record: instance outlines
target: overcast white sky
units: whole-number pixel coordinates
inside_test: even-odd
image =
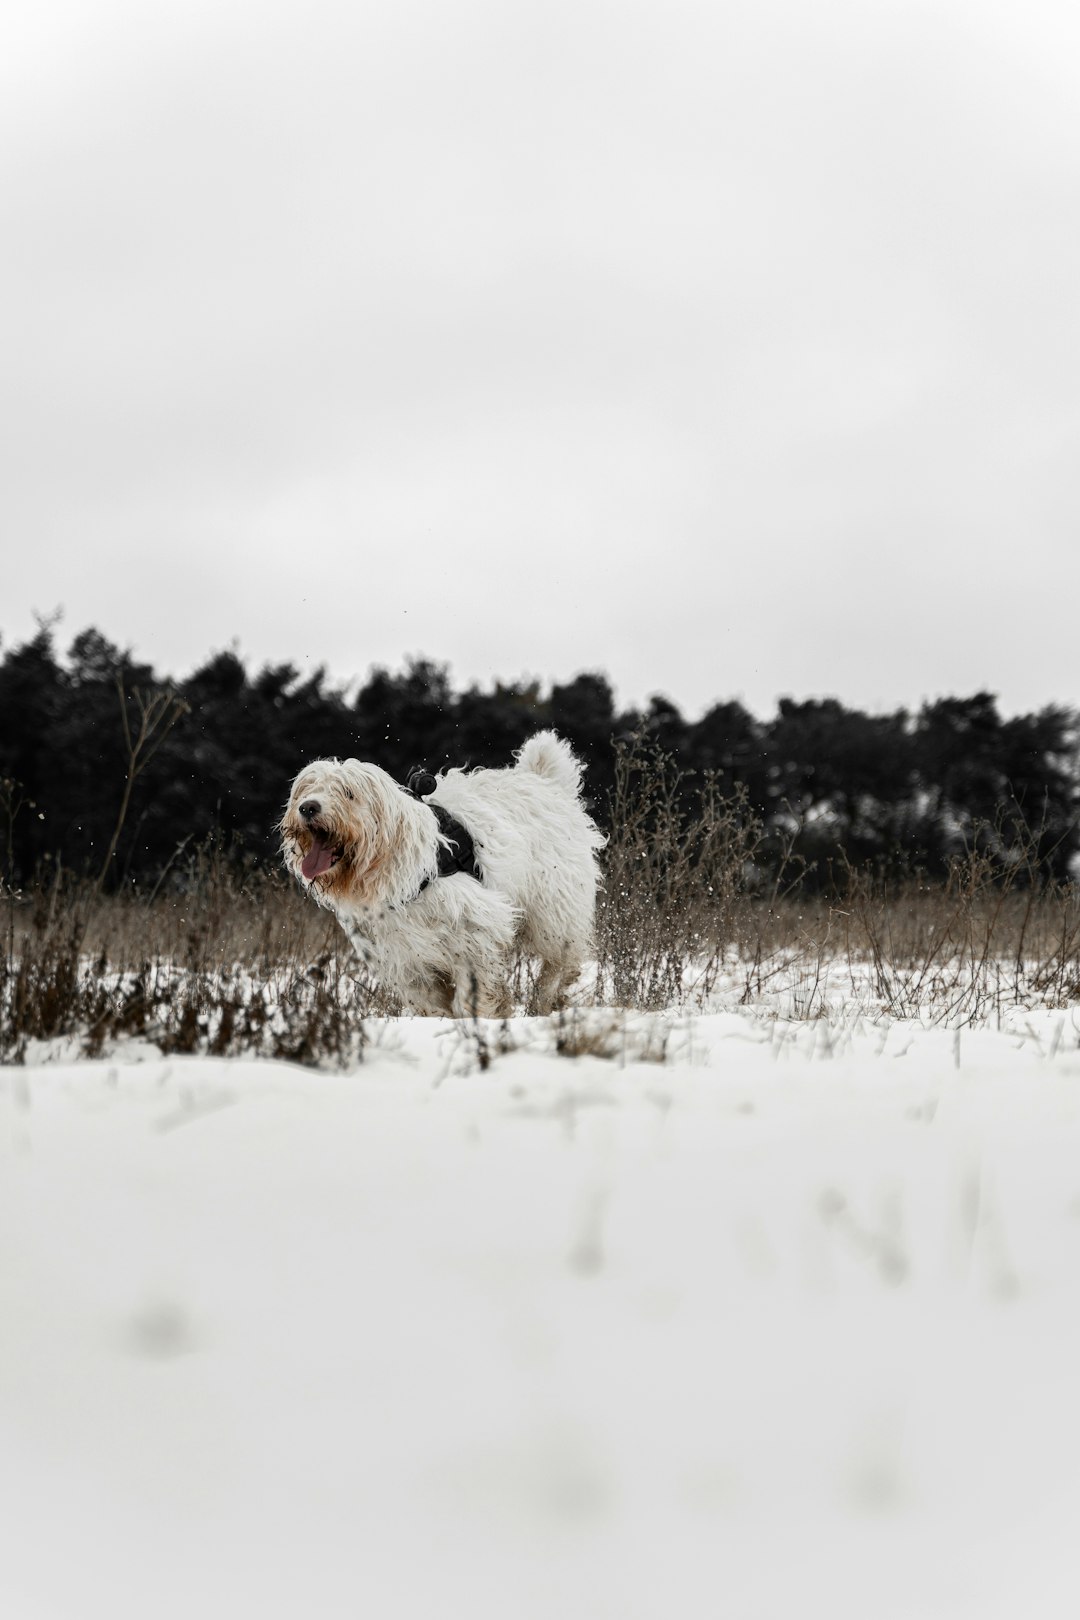
[[[276,0],[29,0],[6,28],[0,71],[3,641],[32,633],[32,611],[63,605],[62,644],[90,622],[173,675],[234,641],[251,661],[325,662],[341,677],[420,652],[449,662],[456,682],[605,669],[626,702],[662,690],[689,713],[734,694],[762,713],[784,692],[881,707],[990,686],[1008,711],[1080,699],[1076,588],[1080,574],[1080,7],[1048,0],[711,0],[477,0],[286,5]]]

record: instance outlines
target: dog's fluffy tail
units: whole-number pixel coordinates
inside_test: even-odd
[[[537,733],[526,741],[516,756],[518,769],[532,772],[562,787],[571,794],[577,795],[580,790],[582,766],[567,743],[561,739],[551,730]]]

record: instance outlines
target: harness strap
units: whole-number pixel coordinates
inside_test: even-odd
[[[472,837],[465,826],[440,805],[428,803],[427,807],[435,814],[441,836],[437,856],[437,876],[442,877],[462,872],[482,882],[482,876]],[[418,767],[410,772],[407,781],[407,791],[422,802],[426,802],[427,796],[435,790],[436,780],[428,771]],[[432,880],[425,878],[417,892],[422,892]]]
[[[475,852],[473,840],[467,829],[442,806],[428,804],[438,820],[440,834],[448,841],[450,847],[440,841],[438,848],[438,867],[437,876],[442,877],[462,872],[481,882],[481,873]],[[431,880],[426,878],[421,885],[421,892]]]

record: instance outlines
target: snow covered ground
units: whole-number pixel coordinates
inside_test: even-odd
[[[354,1073],[332,1076],[267,1063],[162,1057],[135,1047],[114,1061],[0,1069],[0,1613],[14,1620],[498,1617],[516,1620],[827,1616],[872,1620],[1076,1615],[1080,1610],[1080,1018],[1065,1013],[1015,1014],[1009,1027],[956,1033],[854,1018],[796,1025],[725,1013],[617,1029],[610,1058],[557,1056],[546,1024],[515,1024],[516,1047],[481,1069],[472,1037],[435,1020],[391,1023]],[[639,1061],[657,1027],[668,1031],[665,1063]]]

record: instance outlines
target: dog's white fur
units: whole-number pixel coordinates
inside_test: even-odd
[[[334,912],[358,953],[382,983],[418,1014],[505,1016],[511,1011],[510,970],[517,950],[540,960],[533,1007],[545,1013],[561,1002],[591,950],[598,874],[596,852],[605,842],[581,801],[581,765],[565,742],[548,730],[527,740],[511,768],[445,772],[429,797],[459,821],[472,837],[483,881],[463,872],[436,876],[441,837],[434,812],[375,765],[354,760],[316,760],[295,779],[281,824],[283,860],[319,903]]]

